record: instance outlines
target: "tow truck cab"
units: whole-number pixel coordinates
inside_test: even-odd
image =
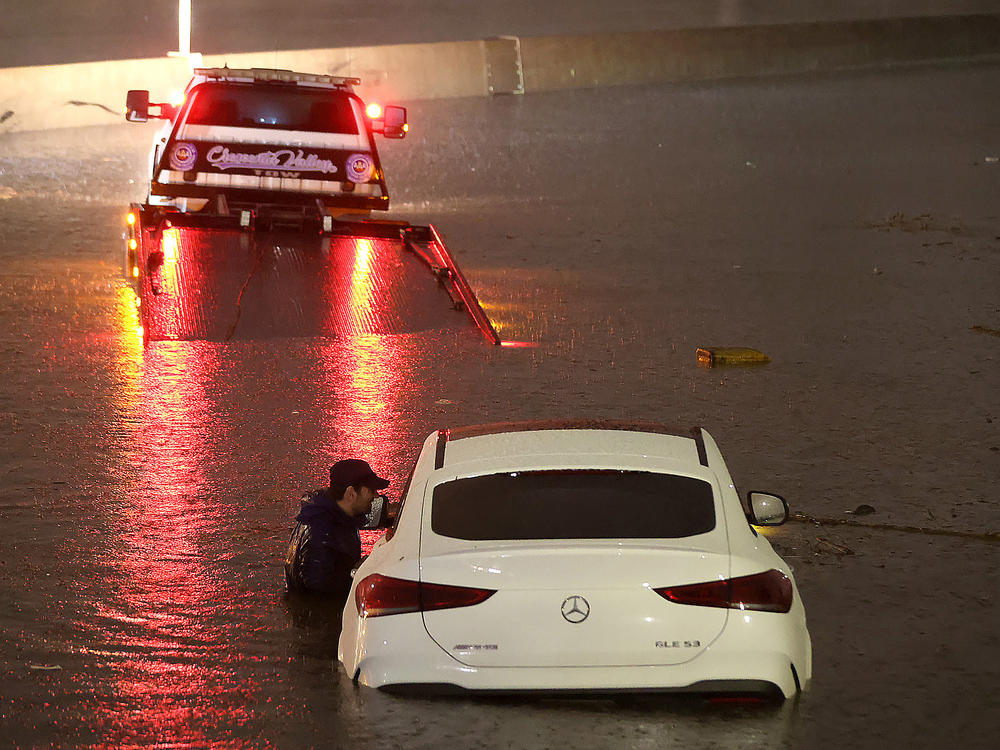
[[[156,137],[150,157],[150,186],[146,203],[176,211],[221,214],[244,211],[278,214],[314,211],[333,217],[366,217],[371,210],[388,210],[389,196],[374,137],[376,132],[392,139],[406,136],[406,109],[396,106],[366,106],[353,90],[359,79],[267,69],[197,68],[180,104],[150,103],[148,91],[128,91],[125,119],[144,123],[149,117],[167,120]]]

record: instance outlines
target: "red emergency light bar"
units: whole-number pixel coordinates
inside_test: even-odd
[[[209,79],[231,81],[247,81],[297,83],[329,85],[344,88],[361,84],[361,79],[356,77],[347,77],[305,73],[298,73],[290,70],[257,68],[245,69],[231,69],[227,67],[221,68],[194,68],[194,76],[203,76]]]

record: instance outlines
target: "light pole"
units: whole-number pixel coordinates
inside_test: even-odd
[[[179,0],[178,5],[178,48],[179,54],[186,56],[190,54],[191,20],[191,0]]]
[[[168,56],[188,58],[192,68],[201,64],[201,53],[191,53],[192,4],[192,0],[178,0],[178,50],[167,52]]]

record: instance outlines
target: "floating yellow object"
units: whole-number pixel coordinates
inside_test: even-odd
[[[765,364],[770,362],[770,358],[764,353],[754,349],[741,347],[698,347],[697,352],[697,358],[699,364],[709,367],[733,365],[748,365]]]

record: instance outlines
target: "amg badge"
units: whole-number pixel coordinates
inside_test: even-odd
[[[672,640],[661,640],[655,642],[655,648],[696,648],[701,646],[700,641],[698,640],[686,640],[682,641]]]

